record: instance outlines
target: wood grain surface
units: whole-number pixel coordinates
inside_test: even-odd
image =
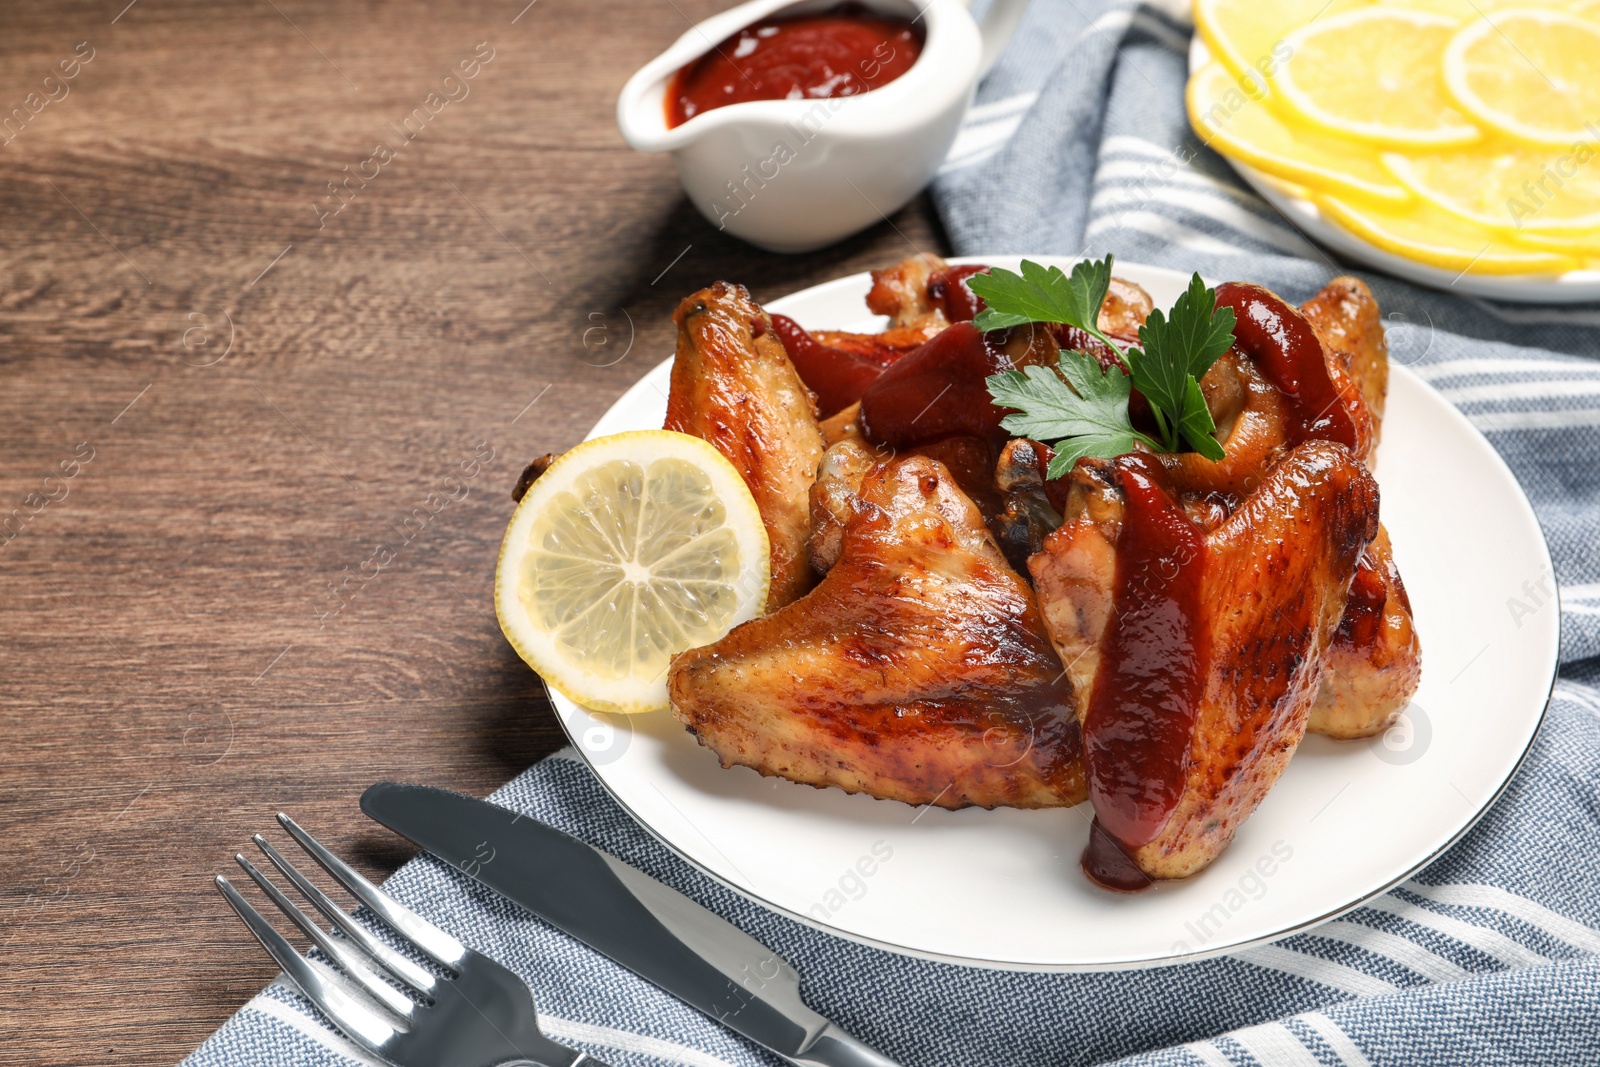
[[[482,795],[559,745],[562,735],[536,681],[504,643],[493,617],[490,582],[513,483],[526,459],[573,443],[625,388],[671,351],[670,308],[680,296],[719,277],[746,283],[760,299],[943,244],[925,200],[848,243],[805,257],[770,256],[717,234],[685,201],[668,159],[631,153],[615,130],[613,104],[624,79],[720,0],[470,0],[319,4],[306,0],[7,1],[0,16],[0,263],[0,694],[0,1062],[10,1065],[175,1063],[276,973],[209,884],[284,809],[370,873],[389,873],[411,850],[358,814],[360,790],[381,777],[430,782]]]

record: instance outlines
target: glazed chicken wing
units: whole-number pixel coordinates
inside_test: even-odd
[[[1100,828],[1146,877],[1173,878],[1191,875],[1215,860],[1276,780],[1301,740],[1358,562],[1377,532],[1378,488],[1363,466],[1342,445],[1310,440],[1287,454],[1233,512],[1207,526],[1185,511],[1161,465],[1148,455],[1080,461],[1073,472],[1065,521],[1030,562],[1047,628],[1071,680],[1082,727],[1088,789]]]
[[[1293,397],[1268,373],[1285,352],[1275,351],[1278,336],[1306,335],[1308,325],[1319,351],[1308,366],[1325,368],[1328,396],[1349,409],[1342,426],[1323,424],[1316,432],[1345,433],[1344,439],[1370,469],[1385,405],[1389,360],[1377,304],[1365,283],[1348,277],[1335,279],[1297,312],[1258,287],[1240,287],[1258,318],[1272,313],[1281,321],[1222,356],[1200,383],[1227,455],[1215,463],[1193,453],[1163,458],[1175,484],[1184,492],[1241,495],[1251,492],[1286,449],[1307,436],[1307,415],[1297,412]],[[1329,650],[1323,688],[1310,715],[1310,731],[1344,739],[1377,735],[1392,724],[1420,685],[1420,645],[1412,621],[1410,604],[1383,527],[1364,558],[1353,586],[1349,606]]]
[[[745,623],[715,644],[676,657],[668,678],[674,713],[726,766],[738,764],[795,781],[919,805],[1040,808],[1075,804],[1084,798],[1084,781],[1072,694],[1044,629],[1028,585],[1006,564],[975,508],[940,463],[925,456],[899,458],[869,470],[843,530],[838,560],[814,591],[774,614]]]
[[[1377,301],[1365,283],[1353,277],[1339,277],[1332,281],[1302,306],[1301,310],[1318,334],[1332,357],[1356,384],[1371,414],[1374,445],[1379,437],[1385,408],[1389,371],[1387,343]]]
[[[1342,739],[1376,736],[1391,727],[1420,685],[1420,645],[1413,623],[1410,602],[1393,557],[1387,532],[1380,524],[1377,537],[1365,552],[1352,585],[1346,608],[1327,655],[1322,685],[1311,711],[1308,728],[1311,732]]]
[[[768,609],[779,608],[803,594],[813,581],[806,549],[809,532],[809,491],[824,447],[812,397],[771,329],[770,319],[743,287],[719,282],[681,301],[673,317],[679,329],[664,428],[698,436],[716,447],[740,472],[758,504],[770,542],[771,570]]]

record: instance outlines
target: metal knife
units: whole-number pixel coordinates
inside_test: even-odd
[[[621,861],[539,821],[471,797],[430,787],[383,782],[368,788],[359,802],[365,814],[654,984],[799,1067],[897,1067],[892,1061],[860,1042],[803,1003],[796,971],[770,949],[692,900]]]

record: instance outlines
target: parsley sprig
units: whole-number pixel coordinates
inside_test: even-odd
[[[1056,453],[1047,475],[1059,478],[1082,456],[1109,458],[1128,452],[1139,442],[1155,451],[1178,452],[1187,447],[1211,460],[1221,460],[1225,453],[1213,435],[1216,427],[1197,383],[1233,342],[1234,314],[1230,308],[1215,308],[1215,293],[1195,274],[1168,314],[1154,309],[1139,330],[1140,346],[1123,346],[1098,328],[1098,312],[1108,292],[1114,259],[1109,255],[1103,260],[1076,263],[1070,274],[1024,259],[1020,275],[997,267],[966,282],[989,305],[974,321],[984,331],[1037,322],[1070,324],[1107,346],[1120,360],[1127,373],[1103,367],[1092,354],[1067,350],[1060,353],[1059,374],[1039,365],[999,373],[986,379],[995,404],[1015,410],[1001,422],[1010,433],[1052,442]],[[1134,429],[1128,414],[1129,395],[1136,386],[1148,402],[1157,428],[1154,437]]]

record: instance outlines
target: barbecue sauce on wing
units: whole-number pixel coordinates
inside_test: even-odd
[[[920,30],[909,20],[871,16],[859,5],[845,4],[827,13],[791,18],[767,19],[746,27],[676,73],[669,84],[665,103],[668,128],[675,127],[702,113],[731,104],[760,100],[806,100],[857,95],[876,89],[902,76],[916,62],[924,43]]]
[[[885,370],[861,395],[860,424],[867,439],[900,448],[954,434],[977,436],[1003,442],[1006,435],[999,425],[1005,414],[993,404],[986,382],[987,377],[1015,366],[1003,347],[1005,337],[1002,331],[985,334],[968,321],[953,324]]]
[[[940,307],[949,322],[966,322],[974,319],[987,307],[986,302],[965,284],[969,278],[989,271],[989,266],[982,263],[947,267],[932,274],[927,284],[927,294],[930,301]]]
[[[1091,880],[1104,888],[1120,892],[1136,892],[1153,885],[1153,880],[1142,872],[1124,850],[1105,830],[1097,817],[1091,825],[1090,838],[1080,861],[1082,869]]]
[[[860,399],[865,390],[883,373],[884,365],[863,355],[824,344],[789,317],[779,314],[771,314],[772,329],[783,345],[799,376],[818,397],[819,417],[827,418]]]
[[[1236,347],[1254,362],[1289,402],[1291,445],[1312,439],[1324,439],[1342,444],[1361,456],[1371,429],[1359,424],[1351,403],[1329,371],[1324,350],[1309,320],[1263,286],[1233,281],[1216,288],[1216,306],[1233,308],[1236,318],[1234,332]]]
[[[1388,597],[1388,589],[1384,575],[1380,573],[1369,549],[1361,556],[1349,592],[1344,613],[1332,640],[1335,644],[1358,648],[1368,648],[1379,640],[1384,622],[1384,615]]]
[[[1118,546],[1113,618],[1102,640],[1102,659],[1082,729],[1089,789],[1101,840],[1093,835],[1081,861],[1090,878],[1112,889],[1137,889],[1125,868],[1132,865],[1125,854],[1157,838],[1180,801],[1186,779],[1193,726],[1205,679],[1203,607],[1200,601],[1205,538],[1203,529],[1189,519],[1173,498],[1164,469],[1152,455],[1132,452],[1112,462],[1125,502]]]

